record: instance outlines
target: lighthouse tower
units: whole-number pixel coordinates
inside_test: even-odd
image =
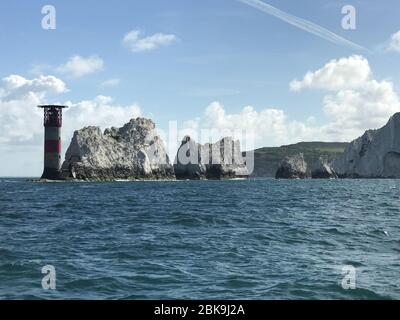
[[[37,106],[45,111],[44,112],[45,141],[44,144],[44,170],[41,179],[53,180],[57,180],[61,179],[61,138],[62,116],[62,110],[67,106],[51,105]]]

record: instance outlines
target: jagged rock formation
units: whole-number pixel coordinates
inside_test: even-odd
[[[303,153],[301,153],[290,157],[286,157],[282,160],[278,169],[276,173],[276,179],[304,179],[309,177],[307,173],[307,163],[305,162]]]
[[[155,125],[150,119],[138,118],[131,120],[121,128],[116,128],[106,129],[103,134],[99,127],[87,127],[75,132],[70,145],[66,153],[65,160],[62,167],[62,171],[67,178],[94,181],[102,181],[122,179],[174,179],[173,165],[171,165],[163,143],[160,137],[155,133]]]
[[[344,153],[339,159],[335,161],[333,166],[338,175],[343,178],[400,178],[400,113],[395,113],[390,119],[386,125],[380,129],[367,131],[364,135],[352,142],[346,149]]]
[[[335,171],[331,168],[330,164],[327,161],[320,158],[313,166],[311,173],[312,178],[315,179],[334,179],[338,178],[338,176]]]
[[[176,157],[174,167],[175,174],[177,179],[220,179],[247,178],[249,175],[246,165],[240,150],[240,141],[235,141],[231,138],[225,138],[213,144],[208,144],[202,145],[195,142],[194,140],[187,136],[183,140]]]
[[[206,163],[203,162],[205,157],[207,156],[203,147],[188,136],[186,136],[182,141],[180,148],[178,150],[174,164],[174,171],[177,179],[186,179],[197,180],[206,179],[206,171],[207,173]]]

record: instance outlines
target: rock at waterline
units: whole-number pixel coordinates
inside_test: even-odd
[[[176,178],[181,180],[222,179],[248,178],[249,172],[240,150],[240,142],[227,137],[213,144],[208,143],[203,145],[197,143],[187,135],[183,140],[176,157],[174,167]]]
[[[294,156],[286,157],[282,160],[276,173],[276,179],[305,179],[309,177],[307,173],[307,163],[305,162],[303,152]]]
[[[116,128],[106,129],[103,133],[99,127],[87,127],[75,132],[69,147],[66,153],[65,160],[62,166],[62,170],[66,178],[82,180],[97,181],[102,181],[124,179],[130,180],[141,179],[157,180],[158,179],[175,179],[173,166],[171,165],[162,140],[157,134],[155,130],[155,125],[153,121],[145,118],[138,118],[131,120],[121,128]]]
[[[312,173],[311,174],[313,179],[336,179],[339,177],[336,173],[331,167],[329,163],[321,158],[319,158],[319,160],[315,162],[312,169]]]

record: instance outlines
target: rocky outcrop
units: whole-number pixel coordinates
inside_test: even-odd
[[[315,162],[315,163],[312,168],[311,175],[313,179],[334,179],[338,178],[338,176],[327,161],[322,159],[323,158],[319,158],[319,160]]]
[[[66,153],[65,160],[62,167],[62,172],[66,178],[93,181],[100,181],[124,179],[132,180],[139,179],[174,179],[173,165],[171,165],[163,143],[160,137],[155,133],[155,125],[151,120],[142,118],[133,119],[121,128],[115,128],[107,129],[103,132],[97,127],[87,127],[75,132],[69,147]]]
[[[276,179],[304,179],[309,177],[307,173],[307,163],[305,162],[303,152],[294,156],[286,157],[282,160],[276,173]]]
[[[204,179],[222,179],[247,178],[249,175],[246,165],[240,150],[240,141],[235,141],[231,138],[225,138],[213,144],[208,144],[202,145],[195,142],[194,140],[187,136],[183,140],[176,157],[174,167],[175,174],[177,179],[193,179],[197,180]]]
[[[333,167],[339,176],[343,178],[400,178],[400,112],[391,117],[389,121],[383,128],[376,130],[369,130],[364,135],[350,143],[341,157],[333,163]]]
[[[206,153],[203,147],[188,136],[186,136],[182,141],[181,145],[177,153],[174,164],[174,171],[177,179],[184,179],[199,180],[206,179],[207,169],[205,161],[204,161],[208,153]]]

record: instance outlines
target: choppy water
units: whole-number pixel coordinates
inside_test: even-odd
[[[361,299],[400,298],[400,227],[399,222],[400,200],[400,181],[388,180],[290,181],[261,180],[235,181],[162,182],[76,183],[46,184],[27,182],[23,179],[0,179],[0,299],[71,299],[282,299]],[[43,291],[41,268],[48,263],[56,268],[56,291]],[[356,269],[356,290],[344,290],[341,286],[343,265],[353,265]]]

